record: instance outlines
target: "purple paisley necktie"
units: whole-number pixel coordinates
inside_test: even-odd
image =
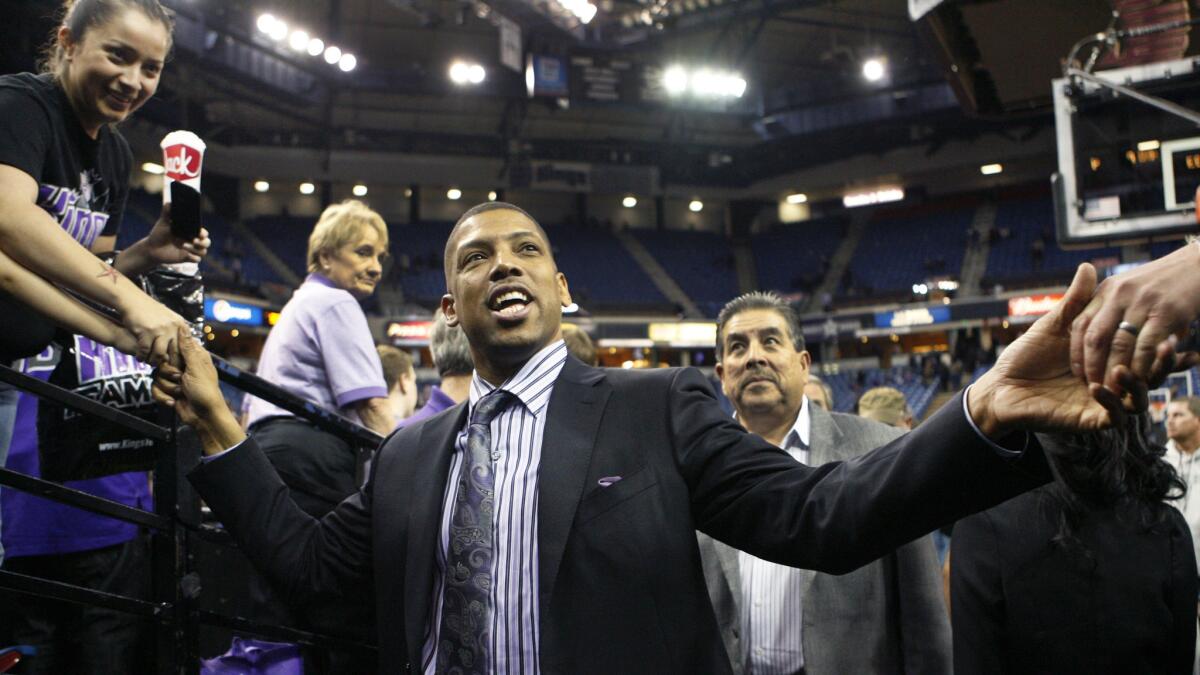
[[[516,398],[511,392],[498,389],[477,401],[468,429],[466,451],[461,465],[458,490],[450,520],[449,547],[447,554],[436,670],[438,674],[466,675],[489,673],[489,662],[493,543],[494,474],[492,460],[490,422]]]

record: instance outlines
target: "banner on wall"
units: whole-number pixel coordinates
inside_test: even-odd
[[[214,321],[228,324],[249,325],[259,326],[263,324],[264,317],[263,308],[259,306],[222,299],[206,298],[204,302],[204,316],[206,321]]]
[[[530,178],[530,187],[537,189],[570,191],[575,192],[586,192],[592,189],[592,166],[586,163],[533,160],[530,164],[531,173]]]
[[[924,307],[883,312],[876,312],[875,317],[876,327],[887,328],[895,328],[930,325],[938,323],[948,322],[951,318],[950,308],[945,306],[937,307]]]
[[[428,345],[431,339],[434,323],[430,321],[414,320],[416,321],[394,321],[387,324],[385,334],[391,343],[398,346],[421,346]]]

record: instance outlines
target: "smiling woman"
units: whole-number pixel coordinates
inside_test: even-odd
[[[11,280],[0,292],[0,316],[20,316],[0,334],[0,362],[42,353],[59,325],[157,363],[169,357],[185,320],[148,297],[128,277],[163,263],[198,261],[207,250],[207,234],[188,242],[172,239],[166,212],[148,236],[120,254],[111,265],[92,254],[111,251],[122,222],[132,165],[130,148],[116,127],[155,95],[171,45],[172,16],[157,0],[78,0],[64,4],[60,21],[47,48],[42,74],[23,73],[0,76],[0,278]],[[14,517],[2,528],[13,554],[3,567],[136,597],[144,574],[136,527],[108,519],[91,519],[72,509],[57,509],[32,495],[5,492],[3,501]],[[18,641],[38,648],[37,672],[75,672],[79,658],[106,672],[147,672],[144,629],[131,616],[72,612],[31,601],[16,617]],[[90,481],[79,488],[130,506],[144,506],[150,498],[145,474],[129,473]],[[14,427],[30,428],[37,408],[7,385],[0,386],[0,466],[4,465]],[[58,287],[116,310],[123,325],[109,324],[63,297]],[[24,442],[15,447],[10,465],[38,467],[36,443]],[[70,631],[86,615],[90,624],[109,626],[105,631]]]

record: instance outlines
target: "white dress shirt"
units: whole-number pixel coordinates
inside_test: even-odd
[[[740,550],[738,556],[742,595],[739,606],[743,653],[744,672],[748,675],[792,675],[804,667],[802,639],[803,607],[803,576],[801,570],[760,559]],[[785,437],[782,448],[799,462],[808,464],[811,420],[808,400],[805,396],[793,427]]]

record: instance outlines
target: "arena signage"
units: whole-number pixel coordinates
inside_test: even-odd
[[[230,324],[251,325],[263,325],[263,307],[221,299],[206,298],[204,302],[204,314],[206,320]]]
[[[946,322],[951,319],[950,308],[943,306],[938,307],[918,308],[899,310],[888,312],[876,312],[875,317],[875,326],[885,328],[889,327],[894,328],[929,325]]]
[[[394,321],[386,325],[386,336],[393,344],[412,345],[425,345],[430,342],[433,328],[433,321]]]
[[[1055,293],[1009,298],[1008,303],[1008,312],[1011,317],[1043,315],[1047,313],[1064,297],[1062,293]]]

